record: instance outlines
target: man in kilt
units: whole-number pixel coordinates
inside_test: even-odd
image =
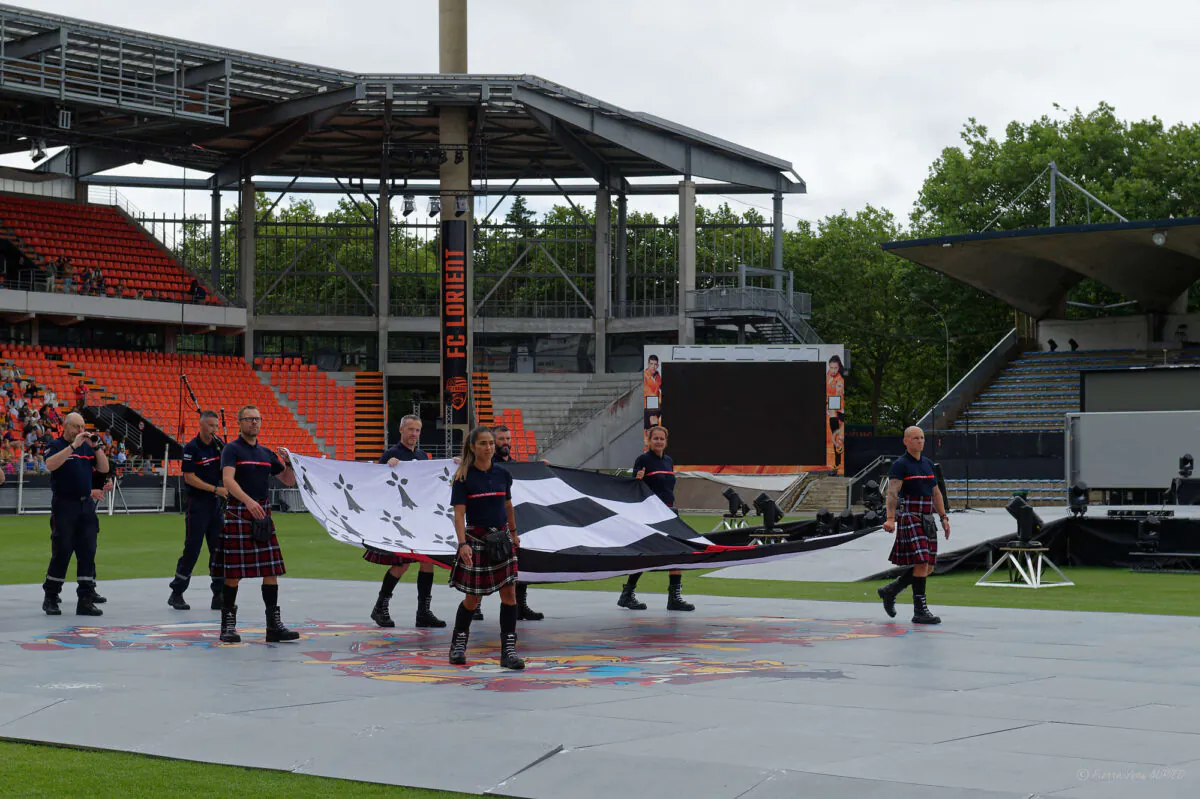
[[[501,464],[511,462],[511,448],[512,434],[510,429],[505,425],[497,425],[492,428],[496,441],[494,461]],[[519,621],[539,621],[544,619],[544,614],[531,608],[528,603],[528,583],[518,581],[516,585],[516,593]]]
[[[183,552],[177,563],[174,579],[170,583],[171,593],[167,603],[174,609],[189,610],[190,606],[182,596],[189,586],[192,573],[203,544],[207,543],[212,596],[211,610],[222,609],[222,594],[223,582],[220,543],[223,524],[221,501],[229,496],[221,476],[221,452],[224,444],[216,436],[219,422],[217,413],[211,410],[201,412],[198,435],[184,446],[182,456],[182,472],[188,491],[185,521],[185,544]]]
[[[922,454],[925,440],[923,429],[914,426],[906,429],[904,435],[906,453],[895,461],[890,468],[884,531],[895,533],[895,540],[889,559],[894,565],[914,567],[886,586],[877,589],[885,610],[891,618],[896,616],[895,600],[907,586],[912,585],[914,609],[913,624],[939,624],[942,620],[930,612],[926,600],[926,578],[933,572],[937,554],[937,531],[933,518],[935,511],[939,517],[946,539],[950,538],[950,526],[943,497],[939,489],[933,462]]]
[[[389,603],[396,585],[415,557],[367,547],[362,557],[369,562],[389,567],[384,577],[371,617],[380,627],[395,628],[395,623],[390,616]],[[429,455],[418,447],[422,426],[420,418],[412,413],[402,418],[400,424],[400,443],[384,451],[378,462],[394,467],[402,462],[430,459]],[[446,622],[435,616],[431,610],[433,578],[433,564],[427,561],[421,561],[417,579],[417,608],[415,622],[415,627],[440,628],[446,627]]]
[[[285,573],[284,562],[270,517],[269,498],[269,479],[276,474],[285,485],[295,486],[295,476],[290,462],[285,466],[275,452],[257,443],[263,418],[256,406],[248,405],[238,411],[239,437],[223,448],[221,458],[223,483],[229,494],[221,541],[224,582],[222,597],[220,641],[237,644],[241,640],[236,631],[237,597],[239,579],[261,577],[263,581],[261,591],[266,610],[266,642],[294,641],[300,634],[283,627],[278,602],[278,576]]]
[[[518,670],[524,668],[524,661],[516,654],[516,631],[517,613],[515,585],[518,575],[517,550],[519,542],[512,502],[512,475],[494,462],[495,442],[493,433],[483,426],[472,429],[464,442],[462,456],[452,482],[451,498],[456,536],[459,544],[450,575],[450,584],[466,595],[457,611],[449,655],[450,665],[465,665],[472,616],[483,596],[499,591],[501,597],[500,622],[502,650],[500,664],[503,668]]]

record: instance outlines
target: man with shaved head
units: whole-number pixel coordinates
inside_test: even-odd
[[[896,616],[895,599],[907,586],[912,585],[914,609],[913,624],[938,624],[942,620],[930,612],[926,600],[926,578],[933,572],[937,553],[937,530],[933,520],[935,510],[940,519],[946,539],[950,537],[950,526],[943,497],[939,489],[933,462],[922,454],[925,441],[924,431],[915,425],[904,431],[905,454],[893,462],[889,475],[884,530],[896,535],[889,559],[895,565],[913,567],[893,582],[877,591],[889,616]]]
[[[71,557],[75,555],[77,578],[77,615],[100,616],[102,612],[96,605],[95,581],[96,569],[95,562],[99,524],[93,492],[93,473],[108,474],[109,462],[96,434],[86,431],[84,420],[80,414],[72,412],[65,416],[62,435],[49,443],[45,450],[45,465],[51,473],[52,507],[50,520],[52,555],[43,587],[45,596],[42,610],[49,615],[61,615],[60,596]]]

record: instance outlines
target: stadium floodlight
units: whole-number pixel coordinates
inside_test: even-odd
[[[441,202],[440,197],[435,196],[430,198],[428,213],[429,217],[434,217],[440,215],[441,211]]]
[[[765,532],[771,532],[776,524],[782,519],[783,515],[777,504],[763,491],[754,501],[755,512],[763,518],[763,526]]]
[[[1017,521],[1018,529],[1018,537],[1014,545],[1024,547],[1040,547],[1041,543],[1035,538],[1041,533],[1043,526],[1043,521],[1029,504],[1022,497],[1016,496],[1006,505],[1006,511]]]
[[[1163,230],[1157,230],[1152,233],[1151,239],[1154,245],[1161,247],[1165,246],[1168,236],[1167,231]]]
[[[750,507],[745,503],[743,499],[733,487],[727,487],[722,493],[728,504],[728,515],[732,517],[748,515],[750,511]]]
[[[1077,481],[1069,488],[1069,509],[1072,515],[1079,517],[1086,515],[1089,501],[1088,497],[1089,491],[1087,484],[1082,481]]]
[[[30,147],[30,155],[31,159],[35,164],[46,158],[45,147],[45,142],[43,139],[31,140]]]
[[[466,195],[462,194],[455,195],[455,217],[461,217],[468,211],[468,199]]]
[[[406,217],[412,214],[415,210],[415,195],[411,194],[405,194],[403,197],[403,216]]]
[[[1048,348],[1050,352],[1055,352],[1058,347],[1057,342],[1052,338],[1047,341]]]
[[[1186,453],[1179,458],[1179,472],[1180,477],[1186,479],[1191,477],[1194,467],[1194,461],[1193,457],[1190,453]]]

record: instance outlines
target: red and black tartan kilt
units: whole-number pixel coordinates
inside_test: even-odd
[[[386,551],[370,547],[366,547],[363,553],[363,559],[371,563],[384,566],[392,566],[405,565],[415,562],[420,562],[414,556]]]
[[[901,496],[896,518],[895,540],[889,557],[890,563],[903,566],[935,563],[937,554],[937,531],[931,517],[927,528],[923,517],[930,517],[934,512],[932,497],[905,497]]]
[[[486,528],[468,527],[466,531],[466,539],[472,548],[473,566],[467,567],[457,556],[450,572],[449,585],[466,594],[484,596],[495,592],[504,586],[516,582],[518,577],[518,562],[515,547],[511,556],[503,562],[493,563],[489,558],[484,538],[487,534]]]
[[[284,560],[276,536],[272,535],[268,542],[255,541],[251,530],[252,516],[244,505],[231,499],[225,512],[221,539],[225,579],[236,579],[275,576],[285,574]],[[271,510],[263,503],[264,508],[269,518]]]

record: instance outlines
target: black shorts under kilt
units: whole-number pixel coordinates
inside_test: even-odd
[[[368,547],[364,550],[363,559],[374,564],[386,566],[406,565],[415,562],[420,562],[414,556],[386,551]]]
[[[469,527],[466,531],[466,540],[471,545],[473,565],[468,568],[457,556],[450,572],[449,585],[466,594],[484,596],[495,592],[504,586],[516,582],[518,575],[518,562],[515,547],[511,556],[503,562],[495,563],[490,561],[484,538],[487,534],[486,528]]]
[[[926,564],[935,564],[937,555],[937,530],[932,519],[934,510],[932,497],[905,497],[901,496],[896,518],[895,541],[889,557],[891,563],[902,566]]]
[[[252,516],[243,504],[231,499],[225,513],[221,541],[221,548],[223,557],[224,579],[236,579],[275,576],[285,574],[285,566],[277,539],[273,534],[267,543],[254,540],[251,530]],[[269,517],[270,509],[264,504],[264,509]]]

